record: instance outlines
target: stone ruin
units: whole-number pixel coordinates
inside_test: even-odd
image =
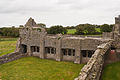
[[[71,61],[75,63],[87,63],[94,53],[97,48],[98,45],[105,43],[111,40],[111,35],[109,38],[105,39],[104,39],[101,37],[84,37],[78,36],[64,35],[60,34],[54,35],[47,34],[47,33],[44,28],[42,28],[35,23],[34,19],[30,18],[26,24],[25,23],[25,27],[20,29],[20,36],[18,40],[17,49],[16,47],[16,52],[21,52],[19,53],[27,54],[29,56],[35,56],[39,57],[43,59],[52,59],[58,61]]]
[[[34,56],[38,57],[42,59],[52,59],[58,61],[69,61],[80,64],[86,64],[82,69],[79,76],[74,80],[99,80],[102,72],[103,68],[104,65],[118,61],[120,61],[120,16],[115,18],[115,25],[112,32],[108,33],[109,32],[102,33],[104,34],[100,37],[87,36],[87,37],[82,36],[78,35],[64,35],[60,34],[54,35],[47,34],[46,30],[35,23],[34,19],[30,18],[23,28],[20,29],[20,36],[17,42],[15,53],[11,53],[11,54],[0,57],[0,64],[18,59],[22,57],[29,56]],[[16,56],[17,54],[17,58]],[[113,52],[115,53],[112,53]],[[11,56],[13,57],[10,57]]]

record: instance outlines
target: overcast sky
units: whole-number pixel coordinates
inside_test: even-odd
[[[9,26],[13,26],[24,25],[26,22],[30,17],[34,18],[37,23],[44,23],[49,27],[53,25],[63,25],[65,26],[70,25],[68,26],[75,25],[84,23],[99,24],[105,24],[103,23],[113,24],[114,22],[114,17],[120,15],[120,0],[0,0],[0,27]]]

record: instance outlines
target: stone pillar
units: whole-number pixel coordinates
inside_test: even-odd
[[[61,46],[62,42],[61,44],[62,40],[62,34],[58,34],[57,36],[56,45],[56,61],[61,61],[62,59],[61,48],[62,44]]]
[[[27,52],[28,56],[31,56],[32,55],[31,50],[31,48],[28,44],[27,46]]]
[[[71,56],[73,56],[73,49],[71,49]]]
[[[81,43],[80,45],[81,41],[80,42],[79,40],[78,45],[76,45],[75,52],[75,59],[74,63],[80,64],[81,62]]]
[[[50,54],[52,54],[52,48],[48,48],[50,49]]]
[[[68,57],[68,50],[67,48],[66,51],[67,53],[66,53]]]
[[[40,39],[41,37],[40,42],[40,58],[43,59],[45,58],[45,38],[47,33],[43,33],[45,32],[41,33]]]
[[[56,51],[54,47],[54,54],[56,54]]]

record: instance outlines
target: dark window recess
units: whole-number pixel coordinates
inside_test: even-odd
[[[86,50],[82,50],[81,53],[82,51],[82,56],[85,57],[87,57]]]
[[[41,49],[37,46],[31,46],[31,52],[39,52],[39,49]]]
[[[62,51],[63,55],[67,55],[67,50],[66,49],[62,49]]]
[[[88,57],[91,58],[93,54],[93,52],[92,51],[88,51]]]
[[[56,48],[50,47],[46,47],[45,49],[45,53],[52,54],[56,54]]]
[[[21,47],[22,47],[21,50],[22,53],[27,53],[27,45],[22,44]]]
[[[94,51],[92,50],[82,50],[81,52],[83,57],[87,57],[91,58],[94,53]]]
[[[65,56],[75,56],[75,50],[73,49],[62,49],[62,54]]]
[[[68,49],[68,55],[71,56],[71,49]]]
[[[73,56],[75,56],[75,50],[73,50]]]
[[[54,48],[51,48],[51,53],[54,54]]]
[[[39,47],[37,47],[37,52],[39,52]]]
[[[115,50],[116,48],[112,46],[111,49],[111,50]]]
[[[82,53],[83,58],[84,57],[87,57],[87,54],[86,53]]]
[[[48,48],[48,52],[46,53],[50,53],[50,48]]]

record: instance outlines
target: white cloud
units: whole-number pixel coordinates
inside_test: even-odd
[[[49,26],[57,24],[65,25],[76,25],[80,23],[92,23],[96,24],[109,23],[114,23],[114,17],[118,15],[119,15],[120,11],[120,5],[119,7],[120,0],[1,0],[0,3],[0,26],[10,26],[14,25],[25,24],[25,21],[30,17],[36,18],[34,19],[39,22],[43,22],[47,24]]]

